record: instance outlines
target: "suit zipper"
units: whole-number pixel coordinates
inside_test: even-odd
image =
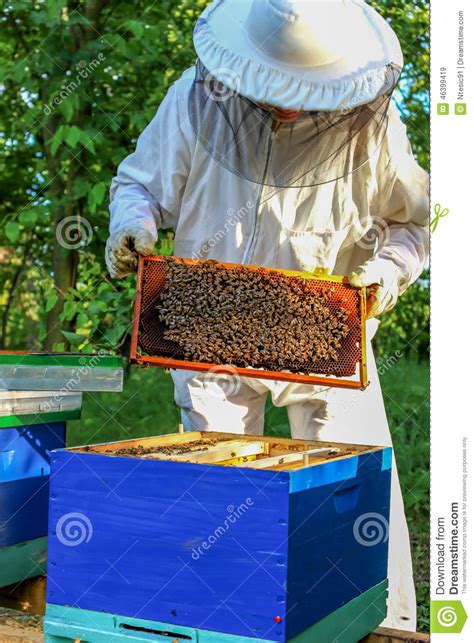
[[[252,258],[256,241],[257,233],[259,226],[259,210],[264,184],[268,171],[269,162],[274,139],[275,135],[279,128],[280,124],[279,122],[273,121],[267,149],[266,160],[262,179],[262,183],[259,190],[256,203],[255,212],[255,222],[250,241],[246,252],[243,259],[243,263],[251,263]]]

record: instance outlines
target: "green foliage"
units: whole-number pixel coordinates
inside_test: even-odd
[[[429,91],[430,67],[430,5],[429,0],[368,0],[368,3],[375,7],[391,25],[400,40],[405,62],[400,83],[394,97],[405,121],[413,149],[420,163],[427,170],[429,166]]]
[[[430,335],[429,321],[430,317],[430,304],[429,271],[425,271],[417,282],[410,287],[401,297],[393,310],[383,315],[379,329],[375,337],[375,351],[381,358],[386,359],[398,352],[410,354],[417,359],[428,359],[429,355]]]
[[[66,337],[80,351],[99,347],[118,348],[128,330],[131,318],[132,280],[111,284],[104,267],[103,252],[107,235],[107,191],[117,165],[133,148],[140,133],[152,117],[171,83],[195,60],[191,36],[194,23],[207,0],[163,0],[158,3],[93,0],[35,2],[18,0],[4,3],[0,13],[3,33],[0,40],[2,97],[0,109],[0,249],[4,260],[0,280],[0,303],[4,305],[2,344],[11,348],[40,347],[57,326],[61,331],[54,341],[67,345]],[[428,1],[378,0],[371,3],[391,22],[401,40],[407,62],[396,98],[404,115],[415,152],[426,167],[428,162]],[[69,216],[85,219],[93,232],[73,247],[59,247],[56,235],[58,222]],[[402,312],[414,295],[408,293],[400,302],[393,324],[398,332],[407,319],[406,338],[412,333],[413,314]],[[169,236],[164,235],[161,249],[170,252]]]
[[[32,3],[28,0],[3,3],[0,15],[2,21],[0,81],[2,97],[0,109],[0,250],[6,259],[0,279],[0,303],[6,307],[4,345],[10,348],[41,347],[57,325],[61,331],[57,340],[68,339],[76,348],[89,349],[93,346],[118,347],[130,321],[130,302],[133,297],[131,282],[111,284],[106,272],[103,257],[108,225],[108,189],[118,163],[133,149],[139,134],[151,119],[169,87],[194,60],[191,37],[193,24],[205,5],[204,0],[163,0],[153,4],[140,0],[109,3],[105,0],[53,1]],[[63,217],[80,217],[88,223],[92,232],[75,245],[59,246],[56,236],[57,226]],[[35,322],[36,332],[25,337],[20,331],[33,326],[25,323],[26,317]],[[164,234],[164,250],[169,252],[169,239]],[[76,334],[88,337],[81,344]],[[57,315],[47,319],[45,313]],[[23,294],[27,286],[30,296]]]

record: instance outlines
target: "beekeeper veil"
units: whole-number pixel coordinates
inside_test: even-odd
[[[198,57],[195,79],[189,97],[189,117],[198,140],[216,162],[243,179],[259,184],[281,188],[314,186],[336,180],[354,172],[368,161],[381,144],[387,124],[387,114],[392,92],[398,80],[403,61],[398,39],[390,27],[378,13],[361,0],[292,1],[288,0],[216,0],[201,14],[194,31],[194,42]],[[277,123],[271,106],[301,112],[296,121]]]

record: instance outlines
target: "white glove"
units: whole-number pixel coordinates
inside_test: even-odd
[[[107,241],[105,255],[106,263],[111,277],[120,279],[136,271],[138,262],[138,254],[146,256],[152,253],[155,245],[156,240],[152,233],[142,227],[137,226],[135,227],[127,227],[120,229],[111,235]]]
[[[386,259],[374,259],[368,261],[353,272],[349,277],[350,284],[357,287],[369,287],[367,293],[367,318],[376,317],[392,309],[395,305],[399,296],[402,274],[399,268],[393,261]]]

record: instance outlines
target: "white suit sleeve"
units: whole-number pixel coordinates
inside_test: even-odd
[[[380,237],[380,245],[374,257],[368,263],[388,260],[394,264],[398,270],[398,294],[402,293],[421,273],[426,263],[429,249],[429,185],[427,173],[419,166],[414,157],[406,133],[406,126],[401,122],[397,108],[393,104],[390,109],[388,125],[384,145],[386,153],[380,155],[384,160],[379,172],[378,183],[381,188],[378,201],[378,215],[380,219],[377,226]]]
[[[174,228],[177,224],[183,195],[189,171],[193,136],[186,113],[187,97],[193,75],[187,71],[170,89],[161,104],[155,116],[139,137],[135,151],[123,160],[112,183],[110,194],[110,232],[113,233],[123,228],[140,226],[151,232],[156,240],[158,228]]]

